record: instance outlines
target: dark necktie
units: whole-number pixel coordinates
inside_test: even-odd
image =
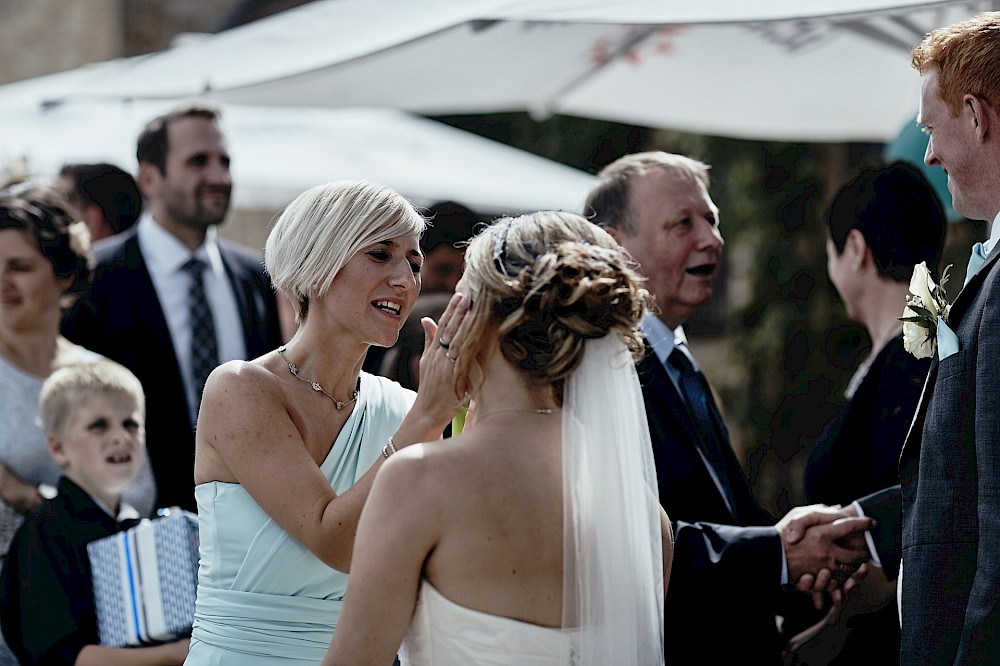
[[[695,420],[699,436],[697,444],[717,475],[720,488],[731,510],[735,511],[731,490],[728,485],[727,467],[724,455],[721,449],[720,435],[721,418],[710,395],[707,382],[678,345],[667,358],[670,365],[678,371],[681,392],[687,403]]]
[[[207,264],[194,256],[181,267],[191,278],[188,300],[191,330],[191,373],[196,395],[196,405],[200,405],[201,395],[208,376],[219,363],[217,342],[211,308],[206,297],[203,276]]]

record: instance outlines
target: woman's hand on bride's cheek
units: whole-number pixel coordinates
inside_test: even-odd
[[[417,399],[422,402],[425,409],[432,410],[442,418],[450,419],[465,399],[467,389],[464,378],[460,383],[456,374],[457,358],[452,353],[461,347],[468,310],[468,299],[459,293],[452,297],[438,324],[428,317],[421,320],[425,335],[425,345],[420,361],[420,380]]]

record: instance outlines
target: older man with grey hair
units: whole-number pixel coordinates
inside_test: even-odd
[[[665,632],[678,654],[712,663],[779,664],[784,643],[777,629],[776,616],[807,614],[811,606],[804,594],[783,587],[824,568],[841,570],[845,579],[868,555],[839,545],[836,540],[866,528],[871,521],[833,509],[797,509],[777,523],[756,504],[744,474],[730,444],[728,432],[704,375],[688,346],[682,325],[698,308],[710,302],[725,246],[719,225],[719,211],[709,194],[709,166],[690,158],[658,151],[625,156],[599,172],[599,182],[588,197],[586,211],[595,223],[607,229],[638,263],[656,303],[656,312],[647,312],[642,324],[648,352],[638,365],[656,464],[660,499],[675,528],[675,552],[666,605]]]

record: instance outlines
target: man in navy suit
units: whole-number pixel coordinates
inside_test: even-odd
[[[675,528],[674,559],[666,605],[665,630],[673,657],[700,655],[714,663],[781,664],[782,642],[775,617],[803,609],[801,594],[789,589],[803,574],[813,574],[824,568],[847,571],[859,565],[867,554],[836,545],[835,540],[868,526],[865,520],[837,510],[813,508],[795,510],[777,524],[755,502],[707,383],[688,348],[682,326],[694,311],[711,299],[723,249],[718,210],[708,193],[708,166],[680,155],[655,152],[625,156],[598,173],[599,182],[588,198],[586,210],[595,223],[606,228],[640,265],[659,312],[648,312],[642,324],[649,349],[638,366],[654,452],[661,501]]]
[[[150,121],[138,139],[139,185],[147,204],[146,211],[132,230],[114,237],[98,253],[93,285],[63,322],[66,337],[125,365],[141,380],[147,397],[147,445],[158,490],[158,505],[195,509],[193,477],[195,424],[205,379],[213,366],[231,359],[253,359],[281,344],[275,295],[264,272],[259,254],[217,237],[217,228],[227,214],[232,186],[229,155],[216,108],[191,104]]]

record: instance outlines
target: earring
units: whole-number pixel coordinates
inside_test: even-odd
[[[861,272],[861,268],[860,265],[856,264],[852,267],[852,271],[855,273],[859,273]]]

